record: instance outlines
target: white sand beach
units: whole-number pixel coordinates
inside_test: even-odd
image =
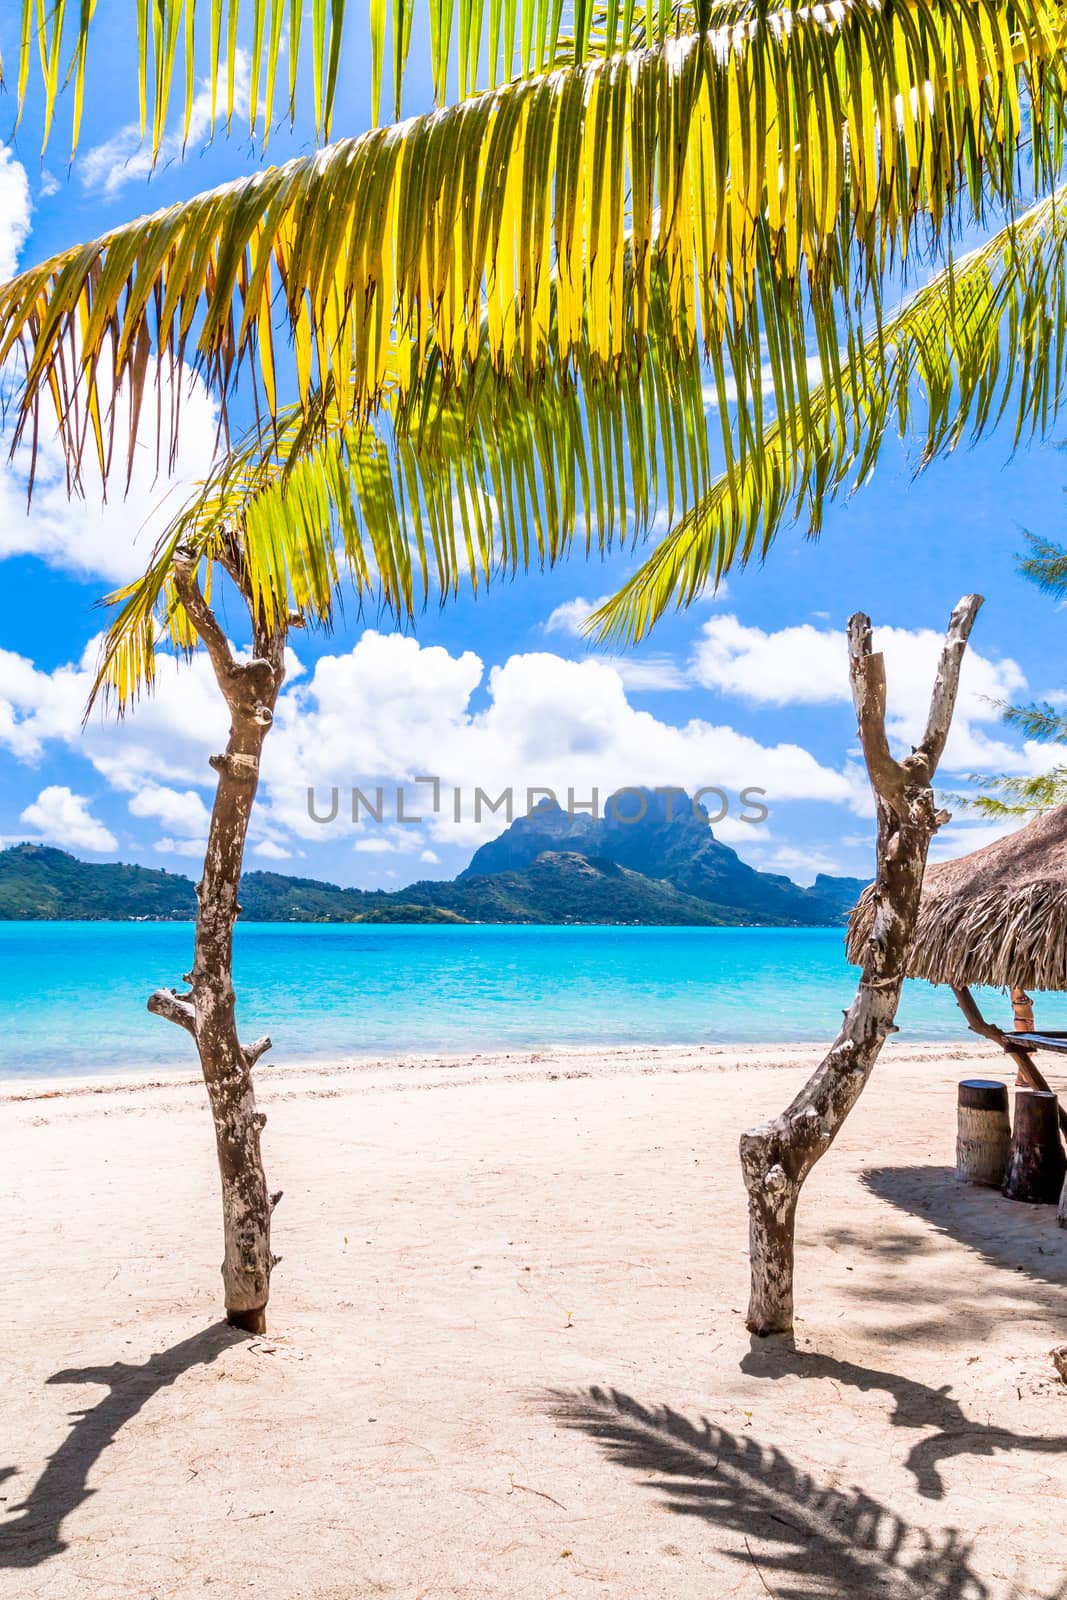
[[[991,1049],[890,1046],[857,1110],[808,1183],[800,1219],[797,1347],[751,1342],[744,1328],[747,1221],[735,1150],[740,1130],[783,1105],[819,1057],[817,1048],[641,1049],[258,1069],[269,1179],[281,1189],[269,1336],[250,1340],[219,1325],[219,1222],[211,1123],[195,1080],[6,1084],[0,1092],[0,1595],[26,1600],[163,1600],[246,1594],[271,1600],[617,1597],[622,1600],[861,1596],[1052,1600],[1066,1576],[1067,1393],[1048,1352],[1067,1341],[1067,1239],[1053,1212],[957,1185],[952,1176],[956,1079],[978,1069],[1008,1077]]]

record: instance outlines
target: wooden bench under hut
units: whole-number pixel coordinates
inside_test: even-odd
[[[1033,1057],[1042,1051],[1067,1057],[1067,1033],[1037,1030],[1030,991],[1067,992],[1067,804],[1038,817],[1016,831],[960,858],[928,866],[907,969],[908,976],[951,987],[969,1030],[999,1045],[1015,1064],[1017,1085],[1036,1093],[1026,1117],[1054,1107],[1040,1098],[1053,1092]],[[971,989],[975,986],[992,986],[1010,992],[1013,1010],[1013,1029],[1004,1031],[983,1016]],[[859,962],[872,925],[873,897],[870,887],[861,897],[850,918],[846,945],[850,961]],[[1067,1133],[1067,1111],[1058,1106],[1059,1129]],[[1067,1223],[1067,1191],[1065,1187],[1060,1220]],[[1059,1144],[1052,1125],[1058,1159]]]

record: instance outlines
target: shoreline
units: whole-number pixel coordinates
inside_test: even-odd
[[[1067,1239],[1052,1206],[1029,1206],[955,1182],[956,1081],[1001,1055],[984,1042],[912,1045],[896,1038],[805,1191],[798,1234],[796,1344],[751,1340],[744,1329],[748,1213],[736,1154],[739,1133],[782,1109],[824,1053],[825,1044],[366,1055],[256,1069],[269,1182],[284,1194],[271,1231],[281,1263],[272,1280],[268,1335],[249,1339],[220,1326],[218,1166],[202,1082],[191,1073],[15,1085],[0,1118],[0,1248],[7,1280],[0,1325],[0,1393],[5,1425],[0,1502],[0,1600],[187,1600],[232,1590],[236,1572],[273,1600],[553,1598],[641,1594],[641,1600],[767,1600],[758,1568],[800,1593],[783,1559],[834,1595],[938,1596],[1052,1600],[1063,1585],[1062,1537],[1048,1510],[1067,1495],[1065,1391],[1049,1355],[1067,1320]]]
[[[261,1061],[255,1072],[257,1091],[266,1098],[305,1091],[315,1093],[311,1080],[350,1080],[350,1087],[443,1087],[487,1081],[524,1081],[553,1078],[639,1076],[700,1072],[723,1073],[745,1070],[781,1070],[817,1064],[831,1041],[796,1042],[627,1045],[574,1045],[453,1052],[381,1052],[296,1058],[282,1062]],[[50,1100],[201,1089],[200,1072],[184,1065],[119,1072],[107,1071],[51,1076],[0,1077],[0,1105]],[[999,1060],[994,1044],[964,1037],[959,1041],[905,1041],[895,1036],[883,1046],[879,1065],[897,1061],[919,1064]]]

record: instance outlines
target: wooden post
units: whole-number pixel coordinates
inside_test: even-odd
[[[1034,1063],[1029,1048],[1014,1042],[1011,1033],[1006,1033],[984,1019],[970,990],[965,986],[953,986],[953,993],[971,1031],[996,1042],[1013,1060],[1017,1069],[1017,1084],[1051,1093],[1049,1084]],[[1060,1106],[1058,1114],[1061,1131],[1067,1136],[1067,1112]]]
[[[1050,1092],[1020,1087],[1015,1095],[1015,1117],[1003,1193],[1010,1199],[1039,1204],[1055,1204],[1060,1196],[1067,1166],[1059,1136],[1057,1096]]]
[[[973,1079],[961,1081],[958,1087],[957,1158],[956,1178],[961,1182],[999,1187],[1004,1183],[1010,1147],[1010,1127],[1007,1086],[998,1080]]]

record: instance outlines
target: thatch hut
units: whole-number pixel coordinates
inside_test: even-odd
[[[1067,1035],[1035,1032],[1028,990],[1067,991],[1067,804],[1046,813],[1012,833],[962,857],[927,867],[916,928],[909,954],[907,975],[952,987],[970,1029],[1001,1044],[1015,1059],[1022,1082],[1048,1088],[1030,1057],[1038,1048],[1067,1052]],[[1010,989],[1015,1013],[1015,1029],[1007,1034],[984,1020],[969,990],[975,984]],[[858,963],[871,929],[874,891],[868,887],[851,915],[847,937],[849,959]]]
[[[1067,804],[1038,817],[1015,832],[959,858],[927,867],[922,898],[909,958],[908,975],[956,988],[975,984],[1067,992]],[[861,961],[874,907],[870,888],[859,901],[849,922],[847,945],[850,960]]]

